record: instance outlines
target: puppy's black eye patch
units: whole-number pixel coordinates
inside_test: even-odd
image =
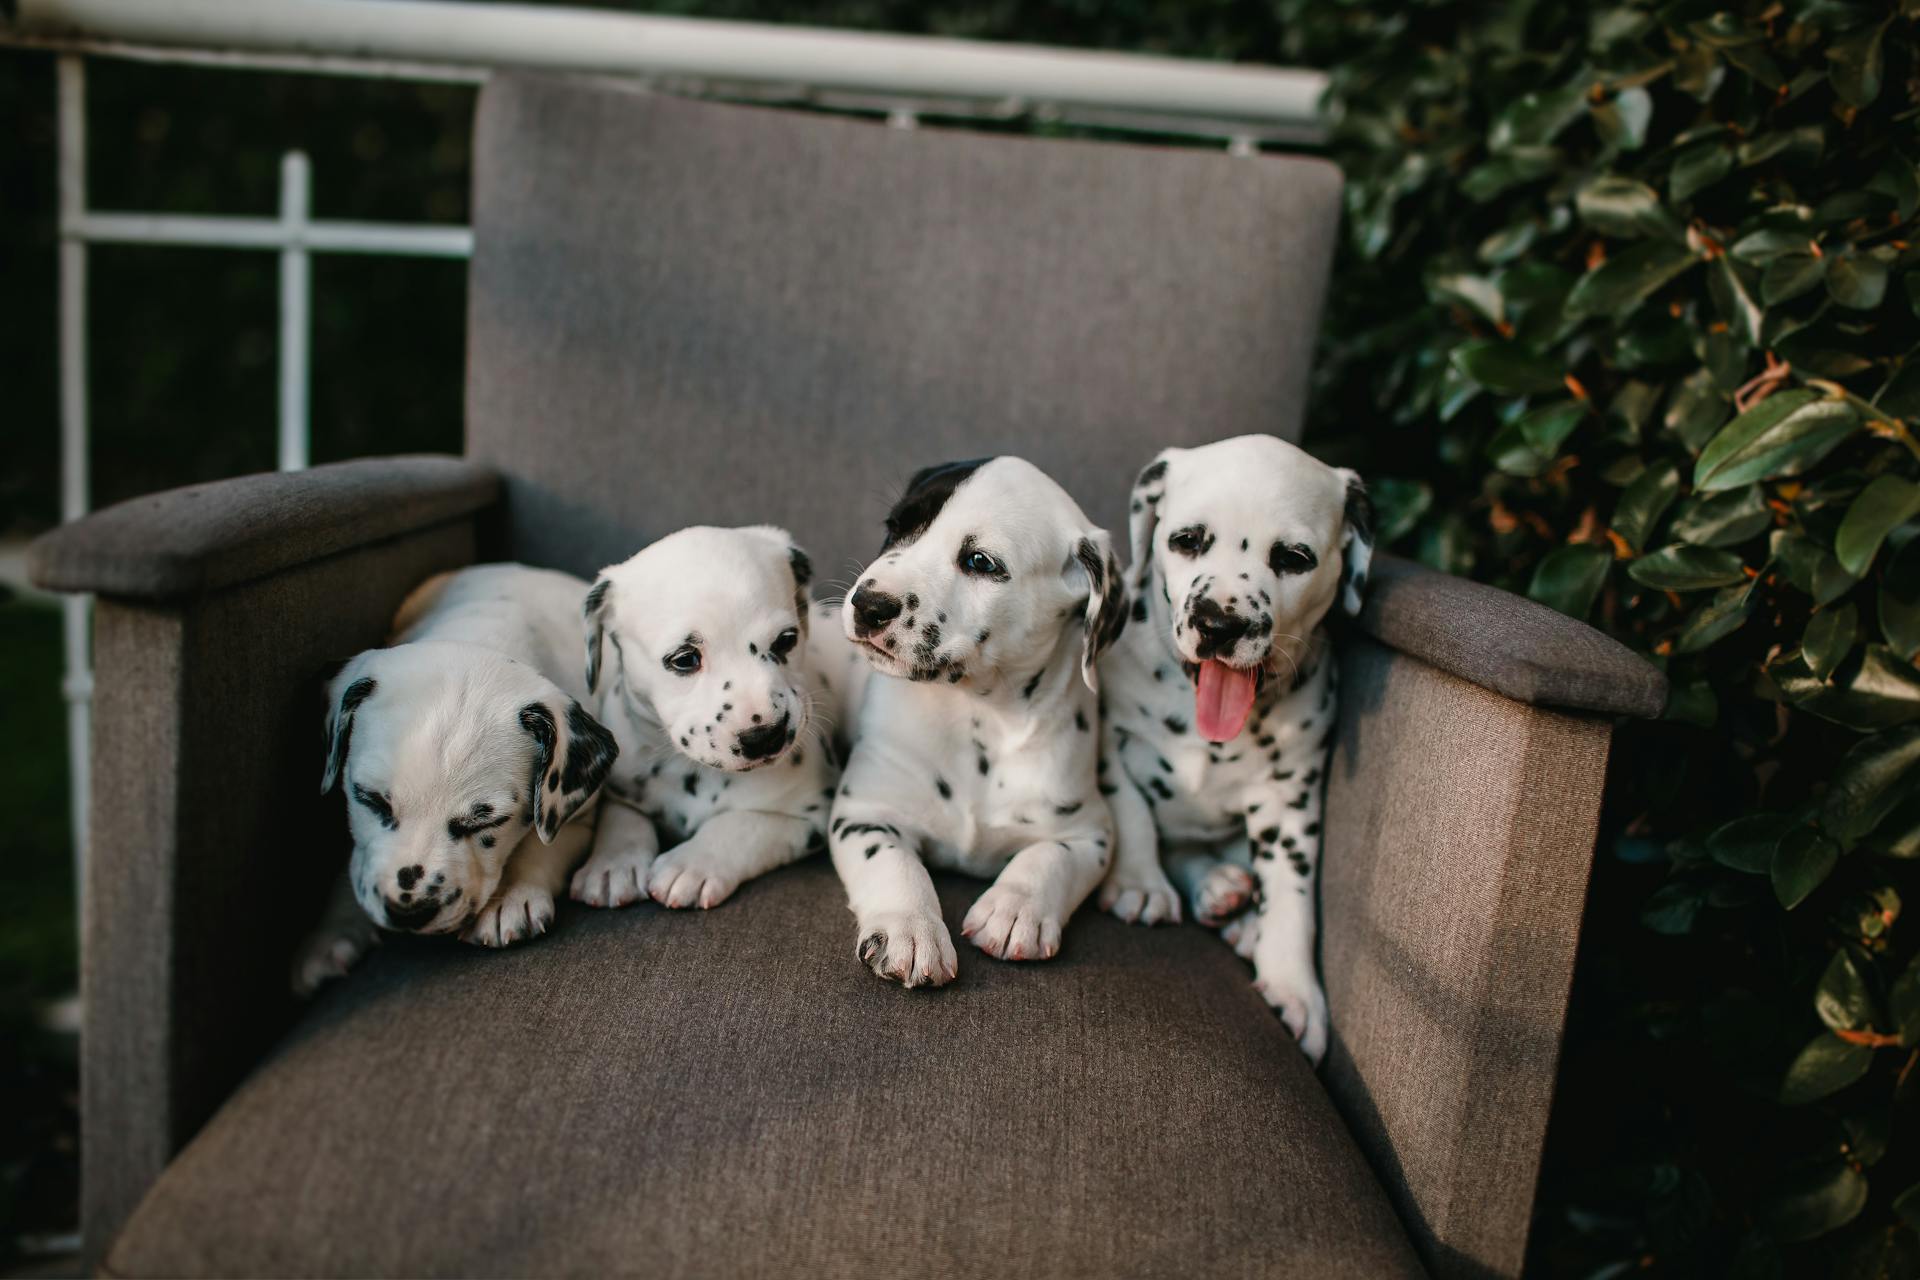
[[[392,830],[397,829],[398,823],[389,799],[386,795],[369,790],[356,783],[353,788],[354,799],[377,818],[385,829]]]
[[[1309,572],[1317,567],[1318,561],[1312,549],[1302,544],[1291,544],[1277,542],[1272,545],[1269,556],[1269,566],[1274,573],[1282,576]]]
[[[882,550],[909,544],[918,538],[933,522],[954,492],[991,458],[948,463],[922,469],[910,479],[905,491],[885,519],[886,535]]]
[[[477,805],[468,817],[448,819],[447,828],[450,838],[460,840],[503,825],[511,819],[511,813],[490,818],[493,811],[489,805]]]
[[[1168,548],[1178,554],[1191,558],[1206,554],[1215,542],[1214,535],[1203,525],[1190,525],[1169,533],[1167,542]]]

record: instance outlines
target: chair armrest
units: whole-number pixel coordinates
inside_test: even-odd
[[[1611,637],[1539,603],[1395,556],[1375,558],[1365,606],[1355,622],[1357,628],[1385,645],[1480,686],[1528,704],[1615,715],[1658,717],[1667,701],[1667,680],[1660,671]]]
[[[455,456],[409,455],[329,464],[298,472],[259,474],[186,487],[128,500],[50,532],[32,543],[28,571],[37,586],[61,592],[92,592],[133,600],[159,601],[187,597],[240,583],[471,514],[498,501],[502,481],[491,469]]]
[[[64,590],[96,590],[89,835],[84,886],[83,1231],[90,1265],[168,1162],[293,1021],[289,962],[351,847],[339,794],[322,798],[322,680],[331,663],[386,642],[398,604],[425,577],[475,561],[497,481],[489,471],[455,459],[411,458],[359,463],[205,485],[120,505],[42,540],[35,559],[38,580]]]

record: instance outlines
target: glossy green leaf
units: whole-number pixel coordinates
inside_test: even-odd
[[[1781,838],[1794,824],[1782,814],[1762,813],[1736,818],[1714,830],[1707,838],[1706,847],[1713,860],[1731,869],[1761,876],[1770,875],[1775,850]]]
[[[1561,445],[1587,414],[1585,407],[1578,401],[1566,400],[1547,404],[1534,409],[1502,427],[1488,444],[1487,455],[1500,471],[1519,476],[1534,476],[1545,470],[1555,458]]]
[[[1706,898],[1706,890],[1698,885],[1682,881],[1671,881],[1654,892],[1641,912],[1641,921],[1649,930],[1666,935],[1681,935],[1690,931]]]
[[[1644,145],[1653,110],[1653,99],[1646,89],[1635,86],[1621,91],[1610,100],[1591,108],[1594,127],[1604,142],[1623,151],[1635,151]]]
[[[1797,389],[1775,393],[1729,423],[1708,444],[1699,458],[1694,479],[1695,487],[1704,492],[1724,490],[1757,480],[1796,474],[1819,459],[1855,429],[1859,417],[1843,399],[1826,398],[1813,391]]]
[[[1736,155],[1732,146],[1724,139],[1716,138],[1694,144],[1682,150],[1674,159],[1669,178],[1669,198],[1677,202],[1686,201],[1731,173],[1735,167]]]
[[[1701,369],[1686,377],[1671,395],[1663,420],[1664,426],[1676,435],[1690,450],[1696,450],[1706,442],[1718,428],[1728,420],[1730,400],[1717,388],[1709,370]]]
[[[1840,608],[1817,613],[1809,620],[1802,641],[1803,657],[1813,675],[1823,680],[1827,678],[1849,653],[1857,638],[1858,617],[1855,605],[1847,604]]]
[[[1536,569],[1528,589],[1528,597],[1579,620],[1585,620],[1605,580],[1613,558],[1609,549],[1593,544],[1576,544],[1559,548],[1543,557]]]
[[[1496,339],[1470,341],[1455,348],[1450,358],[1454,369],[1481,386],[1505,394],[1523,394],[1560,389],[1563,383],[1564,372],[1559,365],[1536,355],[1515,343]]]
[[[1676,512],[1669,532],[1675,541],[1708,546],[1732,546],[1756,536],[1772,525],[1772,513],[1767,506],[1760,485],[1754,484],[1738,489],[1695,497],[1682,505]]]
[[[1894,1032],[1898,1035],[1903,1046],[1911,1046],[1920,1042],[1920,955],[1917,955],[1905,968],[1889,989],[1888,1004]]]
[[[1677,495],[1680,485],[1678,467],[1670,461],[1663,461],[1645,469],[1627,488],[1616,505],[1611,527],[1637,551],[1644,547],[1662,515]]]
[[[1836,769],[1822,807],[1822,828],[1839,840],[1854,842],[1866,836],[1920,783],[1920,726],[1907,725],[1886,730],[1861,741],[1848,750]]]
[[[1765,305],[1770,306],[1793,299],[1819,286],[1825,278],[1826,260],[1808,253],[1795,252],[1776,257],[1767,263],[1761,278],[1761,299]]]
[[[1674,544],[1659,549],[1631,562],[1626,570],[1635,581],[1658,590],[1693,591],[1745,582],[1745,562],[1737,554],[1723,549]]]
[[[1504,299],[1496,285],[1486,277],[1460,272],[1438,273],[1429,280],[1429,294],[1437,300],[1456,302],[1496,325],[1504,322],[1506,318]]]
[[[1855,107],[1867,107],[1879,96],[1882,83],[1884,37],[1887,23],[1864,28],[1839,39],[1827,49],[1826,55],[1831,65],[1829,72],[1836,94],[1845,102]]]
[[[1899,659],[1910,661],[1920,654],[1920,536],[1909,540],[1889,557],[1881,578],[1877,602],[1880,625],[1888,646]]]
[[[1835,537],[1834,552],[1841,565],[1856,576],[1864,576],[1885,537],[1896,527],[1920,513],[1920,485],[1890,474],[1883,474],[1870,482],[1849,507]]]
[[[1760,345],[1764,318],[1762,308],[1755,302],[1752,289],[1730,257],[1723,255],[1714,260],[1709,276],[1709,289],[1716,307],[1737,339],[1749,345]]]
[[[1770,871],[1770,876],[1776,898],[1782,906],[1790,910],[1797,906],[1825,881],[1837,863],[1840,851],[1839,846],[1821,832],[1802,826],[1793,828],[1783,835],[1775,850]]]
[[[1863,841],[1864,846],[1884,856],[1902,859],[1920,859],[1920,789],[1899,802]]]
[[[1801,710],[1862,732],[1892,728],[1920,719],[1920,672],[1899,659],[1885,645],[1869,644],[1825,681],[1814,675],[1800,654],[1767,667],[1764,675],[1779,697]]]
[[[1779,1100],[1786,1105],[1804,1105],[1832,1095],[1849,1086],[1865,1075],[1871,1063],[1873,1050],[1865,1046],[1850,1044],[1829,1033],[1823,1032],[1805,1046],[1788,1067],[1779,1092]]]
[[[1570,316],[1608,315],[1618,319],[1701,260],[1688,247],[1663,240],[1653,240],[1631,246],[1579,279],[1567,298],[1566,309]]]
[[[1908,419],[1920,419],[1920,359],[1912,359],[1892,374],[1874,398],[1875,407],[1882,413]]]
[[[1839,598],[1856,584],[1857,579],[1842,567],[1832,553],[1802,533],[1778,529],[1770,540],[1770,555],[1795,587],[1812,597],[1815,604],[1823,606]]]
[[[1876,258],[1862,253],[1853,253],[1833,258],[1828,264],[1825,276],[1829,295],[1842,306],[1862,310],[1871,310],[1879,307],[1884,297],[1888,280],[1888,266]]]
[[[1556,171],[1562,162],[1557,148],[1536,146],[1517,146],[1492,157],[1468,172],[1460,181],[1459,188],[1462,194],[1476,203],[1486,203],[1514,187],[1538,180]]]
[[[1665,207],[1657,193],[1644,182],[1608,173],[1581,188],[1575,203],[1578,214],[1587,225],[1604,234],[1628,238],[1657,235],[1680,239],[1684,233],[1681,224]]]
[[[1830,1028],[1837,1031],[1866,1029],[1874,1024],[1876,1009],[1871,990],[1849,950],[1843,947],[1835,952],[1816,987],[1814,1001],[1816,1015]]]
[[[1749,584],[1727,588],[1715,594],[1705,606],[1695,611],[1675,639],[1675,653],[1683,655],[1698,652],[1711,646],[1739,629],[1751,618],[1754,608],[1751,588]]]
[[[1865,1207],[1869,1197],[1869,1179],[1846,1163],[1834,1163],[1794,1176],[1768,1198],[1764,1216],[1769,1234],[1788,1243],[1815,1239],[1850,1223]],[[1863,1075],[1871,1061],[1871,1051],[1855,1046],[1842,1046],[1849,1054],[1837,1054],[1828,1068],[1830,1078],[1838,1082],[1830,1093]]]
[[[1916,1232],[1920,1232],[1920,1182],[1907,1187],[1893,1199],[1891,1207],[1908,1228]],[[1898,1273],[1890,1270],[1884,1273],[1890,1276]]]
[[[1538,147],[1548,143],[1587,111],[1587,85],[1575,82],[1547,91],[1524,94],[1511,101],[1496,117],[1487,137],[1488,147],[1498,153],[1521,148]]]

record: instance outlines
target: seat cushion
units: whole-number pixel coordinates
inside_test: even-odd
[[[1387,1276],[1419,1273],[1401,1228],[1306,1063],[1223,944],[1197,928],[1129,928],[1089,908],[1069,927],[1062,955],[1045,965],[995,962],[961,943],[961,977],[942,991],[907,991],[872,978],[854,957],[853,925],[832,869],[819,857],[751,884],[713,912],[563,910],[552,935],[499,954],[440,940],[394,939],[327,994],[169,1167],[114,1243],[105,1267],[114,1275],[1020,1275]],[[943,881],[946,918],[955,930],[980,882]]]

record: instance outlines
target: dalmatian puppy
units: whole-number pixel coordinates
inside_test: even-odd
[[[815,676],[816,655],[823,668],[830,662],[809,634],[827,630],[826,642],[845,648],[831,629],[810,627],[810,562],[783,529],[760,526],[743,528],[691,527],[669,535],[600,574],[585,597],[586,681],[621,746],[620,765],[610,780],[591,856],[572,878],[571,896],[594,907],[622,907],[648,896],[668,908],[716,907],[743,883],[798,858],[820,842],[838,768],[829,730],[834,706],[832,689]]]
[[[499,948],[543,934],[554,920],[555,899],[590,842],[592,804],[616,757],[616,741],[580,704],[587,691],[578,671],[575,621],[588,584],[561,572],[496,563],[438,575],[411,592],[396,616],[392,646],[363,653],[344,664],[327,685],[323,792],[345,790],[354,851],[318,927],[296,954],[294,986],[304,994],[347,969],[376,941],[376,928],[427,934],[455,934],[472,944]]]
[[[1371,508],[1360,479],[1272,436],[1244,436],[1193,449],[1167,449],[1142,471],[1132,493],[1130,522],[1135,625],[1101,664],[1105,687],[1103,741],[1110,772],[1103,780],[1119,830],[1115,864],[1100,901],[1121,918],[1146,923],[1177,917],[1177,904],[1161,858],[1202,924],[1230,924],[1229,941],[1253,960],[1256,984],[1316,1064],[1325,1051],[1329,1019],[1315,964],[1315,896],[1326,758],[1335,725],[1335,662],[1321,621],[1336,604],[1349,615],[1359,610],[1372,554]]]
[[[1054,481],[1023,459],[1004,457],[932,467],[916,474],[887,518],[884,548],[844,603],[844,632],[876,674],[862,692],[855,744],[832,811],[828,845],[856,919],[857,955],[875,974],[911,987],[944,985],[957,975],[957,958],[925,862],[995,880],[966,915],[961,933],[988,955],[1007,960],[1043,960],[1056,954],[1067,919],[1102,879],[1111,855],[1111,818],[1094,782],[1098,748],[1096,659],[1126,624],[1125,587],[1107,537]]]

